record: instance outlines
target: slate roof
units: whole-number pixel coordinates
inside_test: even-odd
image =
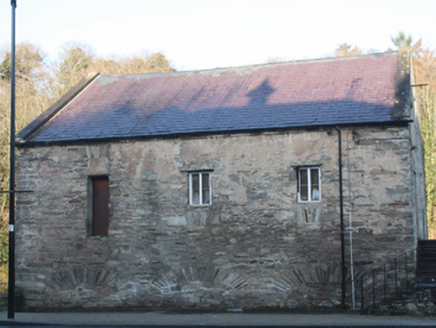
[[[150,137],[207,133],[221,133],[330,125],[386,123],[400,122],[408,119],[408,114],[405,110],[407,91],[410,84],[408,61],[394,52],[355,57],[287,62],[243,67],[161,74],[150,74],[115,76],[100,76],[79,85],[18,134],[17,142],[28,145],[37,143],[90,141],[137,137]]]

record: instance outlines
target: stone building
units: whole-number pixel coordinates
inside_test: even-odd
[[[17,285],[28,308],[231,308],[335,306],[341,303],[343,274],[346,281],[346,299],[349,303],[350,241],[348,229],[351,218],[354,266],[377,268],[405,251],[413,253],[418,240],[426,238],[426,228],[421,140],[412,102],[410,61],[405,54],[383,53],[356,57],[300,61],[200,71],[120,76],[96,76],[80,83],[22,131],[18,135],[17,188],[35,192],[18,194],[16,229]]]

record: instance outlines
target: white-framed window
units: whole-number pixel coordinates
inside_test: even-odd
[[[211,205],[212,194],[211,179],[211,175],[209,171],[205,172],[198,171],[200,172],[189,172],[189,201],[191,206],[198,206]]]
[[[298,177],[298,202],[319,202],[321,199],[321,172],[319,167],[298,167],[297,171]]]

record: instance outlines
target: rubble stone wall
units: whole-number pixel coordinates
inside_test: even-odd
[[[27,308],[65,308],[72,307],[95,308],[231,308],[333,306],[341,303],[341,259],[338,150],[338,136],[335,129],[327,130],[224,135],[83,145],[49,146],[19,149],[17,185],[18,189],[35,191],[17,195],[17,288],[23,294]],[[343,176],[345,223],[346,228],[351,212],[353,230],[354,258],[357,263],[376,266],[404,251],[414,249],[413,206],[409,133],[406,127],[365,128],[342,129]],[[87,234],[89,175],[108,174],[110,186],[110,217],[108,237],[92,237]],[[321,164],[322,201],[311,203],[297,203],[297,175],[292,165]],[[211,169],[212,201],[211,206],[195,207],[189,205],[187,170]],[[349,235],[345,236],[347,263],[349,256]]]

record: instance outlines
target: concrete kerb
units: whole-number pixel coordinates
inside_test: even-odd
[[[377,316],[353,314],[298,314],[276,313],[178,313],[153,311],[153,312],[68,312],[59,313],[37,312],[16,313],[15,319],[7,319],[7,313],[0,314],[0,326],[87,326],[110,326],[119,327],[124,326],[135,327],[175,327],[179,328],[190,327],[245,327],[249,326],[260,327],[347,327],[425,327],[436,327],[436,317],[388,316]]]

